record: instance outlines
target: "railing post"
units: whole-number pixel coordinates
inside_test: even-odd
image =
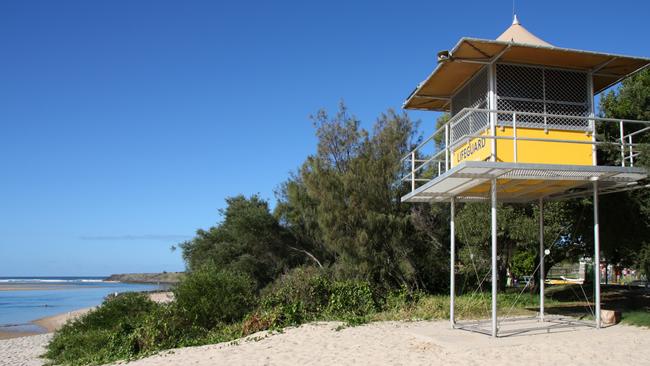
[[[489,114],[489,125],[491,133],[491,157],[490,161],[495,162],[497,161],[497,148],[496,131],[496,127],[498,120],[498,116],[495,112],[498,108],[497,104],[496,85],[496,64],[490,64],[488,70],[488,107],[490,111]]]
[[[630,166],[633,167],[634,167],[633,147],[632,142],[632,135],[628,136],[628,140],[630,156]]]
[[[411,154],[411,184],[412,192],[415,191],[415,151],[412,151]]]
[[[474,126],[473,121],[474,113],[473,111],[469,111],[468,113],[469,125],[469,133],[471,136],[474,132]]]
[[[543,120],[544,127],[544,131],[547,135],[548,134],[548,130],[547,117],[548,116],[544,115]]]
[[[596,120],[592,118],[595,118],[594,98],[593,75],[590,71],[587,76],[588,88],[589,115],[590,119],[589,124],[591,128],[592,137],[591,135],[592,143],[592,165],[596,167],[598,163],[597,158],[596,129]]]
[[[450,169],[450,151],[449,147],[450,137],[450,132],[449,123],[445,124],[445,169],[446,171]]]
[[[513,113],[513,146],[514,162],[517,163],[518,159],[517,142],[517,138],[516,119],[516,113]]]
[[[625,167],[625,147],[624,130],[624,126],[623,121],[619,121],[620,133],[620,141],[621,147],[620,145],[621,151],[621,166]]]
[[[490,161],[495,162],[497,161],[496,151],[497,149],[497,142],[496,137],[495,139],[497,133],[496,128],[496,124],[497,122],[496,117],[492,111],[490,115],[491,117],[490,125],[491,147],[491,156]]]

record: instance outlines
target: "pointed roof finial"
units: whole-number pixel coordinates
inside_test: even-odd
[[[513,21],[512,25],[497,38],[498,41],[511,42],[516,43],[529,44],[541,46],[551,47],[552,45],[536,36],[531,33],[521,25],[515,13],[513,16]]]

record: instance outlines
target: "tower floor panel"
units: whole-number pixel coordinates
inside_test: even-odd
[[[480,161],[465,161],[439,176],[432,179],[401,198],[402,202],[436,202],[449,201],[453,196],[458,201],[488,200],[490,196],[490,183],[493,178],[497,180],[497,193],[499,201],[508,202],[525,202],[539,199],[556,200],[591,195],[594,179],[599,182],[599,192],[602,194],[638,188],[638,181],[647,178],[647,171],[642,168],[615,166],[593,166],[488,162]]]

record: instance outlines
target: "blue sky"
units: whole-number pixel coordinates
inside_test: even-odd
[[[319,1],[223,1],[6,1],[0,3],[0,250],[0,276],[35,275],[101,275],[124,272],[183,270],[180,252],[171,253],[170,246],[191,237],[197,228],[206,228],[218,222],[225,196],[257,193],[273,202],[273,191],[315,148],[314,132],[308,116],[322,107],[333,110],[342,98],[367,127],[371,125],[378,114],[388,108],[399,108],[406,95],[434,69],[436,51],[451,48],[462,35],[493,39],[511,24],[512,1]],[[650,57],[646,19],[650,6],[646,1],[518,1],[517,11],[523,26],[556,46]],[[411,113],[429,131],[435,114]]]

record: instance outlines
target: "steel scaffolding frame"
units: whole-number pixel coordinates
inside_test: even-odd
[[[445,201],[450,202],[450,326],[454,328],[474,331],[499,337],[497,310],[497,206],[499,195],[499,182],[505,178],[515,182],[523,180],[538,180],[548,188],[556,181],[574,182],[566,187],[558,186],[557,191],[545,195],[537,194],[540,212],[539,225],[540,309],[538,320],[552,327],[578,324],[574,322],[550,320],[545,317],[544,298],[544,222],[543,213],[545,200],[556,199],[565,199],[591,194],[593,198],[594,232],[594,248],[595,318],[594,327],[600,328],[600,237],[599,232],[598,197],[602,188],[604,193],[641,188],[636,182],[647,177],[645,170],[633,167],[635,154],[633,149],[641,145],[632,141],[632,137],[650,129],[650,122],[601,118],[595,117],[593,105],[593,85],[588,84],[588,115],[562,115],[543,113],[497,110],[498,99],[496,91],[496,62],[486,65],[488,77],[487,109],[473,108],[464,108],[455,115],[443,126],[401,160],[410,165],[410,173],[403,177],[401,181],[411,181],[411,192],[402,198],[402,202],[416,202]],[[455,204],[459,201],[482,200],[489,199],[491,216],[491,328],[488,332],[477,324],[457,324],[455,317],[455,277],[456,247]],[[517,163],[518,141],[541,141],[556,143],[591,143],[593,164],[589,166]],[[547,121],[551,118],[584,121],[584,130],[592,136],[591,141],[582,141],[517,137],[517,116],[535,117],[544,122],[542,128],[548,128]],[[620,128],[618,146],[621,152],[621,166],[597,166],[597,146],[612,143],[596,140],[596,122],[618,123]],[[490,155],[488,161],[464,161],[453,167],[450,160],[453,149],[474,138],[484,138],[490,140]],[[498,139],[513,140],[514,163],[497,162],[496,148]],[[496,129],[503,116],[511,116],[513,136],[497,136]],[[472,126],[472,116],[484,116],[473,120],[488,121],[489,135],[476,133],[484,128]],[[437,148],[430,158],[419,158],[421,149],[428,143],[434,143]],[[484,192],[467,194],[470,189],[489,182],[489,198]],[[625,135],[624,124],[643,124],[645,126]],[[415,174],[422,173],[433,166],[434,178],[417,178]],[[454,129],[469,118],[469,128],[459,134]],[[504,200],[515,202],[517,197],[510,197],[505,193]],[[530,201],[532,197],[523,195],[519,201]],[[444,133],[444,148],[440,146],[443,139],[437,138]],[[417,187],[416,183],[422,182],[423,186]],[[587,81],[593,80],[588,73]],[[549,128],[562,128],[556,125]]]

